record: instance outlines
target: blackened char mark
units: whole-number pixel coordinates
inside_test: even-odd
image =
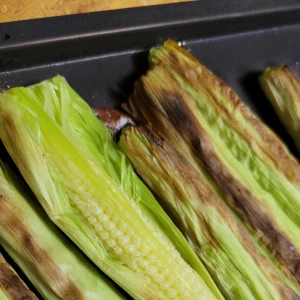
[[[176,93],[172,93],[164,89],[163,88],[161,96],[164,102],[164,107],[167,114],[171,123],[176,129],[181,131],[184,128],[188,129],[186,130],[191,130],[193,127],[193,117],[189,112],[189,111],[184,104],[184,100],[181,95],[180,95]]]
[[[1,253],[0,254],[0,285],[4,291],[4,292],[8,297],[8,299],[21,300],[37,300],[37,298],[27,287],[14,271],[8,263],[6,263]]]
[[[151,140],[152,141],[158,146],[162,148],[163,148],[162,145],[164,141],[164,138],[162,136],[158,136],[153,128],[149,126],[139,126],[140,130],[144,132]]]

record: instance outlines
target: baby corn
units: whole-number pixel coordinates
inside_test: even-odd
[[[104,125],[99,121],[88,106],[69,86],[63,78],[57,77],[32,87],[13,89],[0,96],[0,135],[6,147],[29,185],[50,217],[86,254],[94,263],[136,299],[220,299],[223,298],[206,270],[187,242],[150,193],[137,177],[123,154],[118,150]]]
[[[35,203],[35,197],[29,193],[22,183],[12,172],[7,165],[0,162],[0,243],[25,274],[42,296],[46,299],[66,299],[91,300],[89,299],[118,300],[125,299],[114,285],[94,266],[69,242],[63,236],[56,227],[49,219],[40,206]]]

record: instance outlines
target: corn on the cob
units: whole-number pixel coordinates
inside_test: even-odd
[[[118,290],[118,287],[111,282],[76,249],[76,247],[66,240],[56,227],[48,218],[44,212],[35,202],[34,196],[29,193],[18,178],[12,173],[8,166],[0,162],[0,243],[22,270],[35,287],[45,299],[96,299],[125,299]]]
[[[128,127],[123,130],[120,138],[119,145],[129,158],[138,174],[142,177],[155,195],[159,195],[162,205],[172,218],[175,223],[186,236],[190,244],[204,263],[226,298],[231,299],[298,299],[297,294],[282,281],[286,280],[278,272],[265,256],[261,254],[250,235],[219,196],[193,165],[164,138],[160,136],[149,127]]]
[[[135,91],[128,104],[123,107],[137,120],[148,121],[170,139],[174,145],[181,147],[188,158],[195,161],[204,177],[212,179],[230,206],[243,220],[247,227],[268,251],[269,255],[279,261],[281,267],[297,285],[300,280],[300,238],[300,220],[299,216],[300,206],[300,169],[299,164],[292,156],[279,138],[251,113],[234,92],[200,63],[187,51],[171,41],[167,41],[163,47],[152,50],[150,57],[150,61],[153,67],[136,85]]]
[[[34,294],[26,285],[11,266],[7,263],[0,252],[0,300],[36,300],[38,299]]]
[[[279,118],[293,139],[299,151],[300,151],[300,84],[299,80],[296,76],[288,66],[281,66],[274,68],[269,68],[264,71],[259,78],[260,83],[263,90],[271,103]]]
[[[136,299],[220,299],[223,298],[206,270],[187,242],[162,209],[151,194],[134,173],[124,154],[118,150],[104,125],[98,121],[89,107],[69,86],[63,78],[58,77],[32,87],[13,89],[0,96],[0,135],[6,147],[29,185],[50,217],[89,257],[93,262]]]

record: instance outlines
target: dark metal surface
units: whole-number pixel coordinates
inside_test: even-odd
[[[289,65],[300,74],[300,2],[296,0],[239,0],[225,1],[202,0],[196,2],[95,13],[19,22],[0,24],[0,88],[31,84],[58,74],[64,75],[73,87],[92,105],[111,107],[120,104],[132,90],[134,81],[147,70],[147,54],[150,47],[161,43],[168,37],[185,42],[185,46],[196,56],[237,91],[247,104],[251,106],[259,116],[273,128],[290,144],[290,140],[261,91],[256,77],[265,67],[284,63]]]

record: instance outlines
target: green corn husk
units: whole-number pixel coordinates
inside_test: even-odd
[[[0,243],[18,265],[42,296],[46,299],[104,299],[125,299],[118,290],[118,287],[113,284],[70,243],[63,236],[35,201],[19,179],[11,171],[8,166],[0,162]]]
[[[38,299],[34,294],[27,286],[14,270],[5,260],[0,252],[0,300],[36,300]]]
[[[297,77],[288,66],[279,66],[281,67],[270,68],[266,69],[259,78],[260,85],[273,107],[279,118],[293,139],[299,151],[300,151],[300,83]]]
[[[71,88],[63,78],[59,76],[40,84],[26,88],[15,88],[0,96],[0,135],[7,149],[29,185],[54,223],[60,227],[96,265],[136,299],[174,299],[178,298],[195,299],[222,299],[222,295],[216,287],[209,274],[178,229],[174,225],[156,201],[152,195],[135,174],[124,154],[119,151],[105,126],[99,121],[88,106]]]
[[[288,282],[273,266],[266,257],[261,254],[251,236],[207,181],[201,175],[193,165],[165,139],[160,136],[149,127],[126,127],[122,132],[119,143],[120,147],[127,155],[135,169],[154,194],[158,195],[162,205],[178,227],[184,234],[192,247],[204,263],[226,299],[298,299],[297,294],[287,286]]]
[[[162,47],[153,49],[150,55],[150,63],[153,67],[136,84],[132,97],[123,107],[137,122],[150,124],[182,152],[188,160],[210,183],[247,227],[254,237],[264,248],[262,249],[275,265],[279,264],[291,282],[299,286],[300,278],[300,238],[300,169],[299,164],[279,138],[258,119],[254,115],[228,86],[209,71],[188,52],[172,41],[167,41]]]

